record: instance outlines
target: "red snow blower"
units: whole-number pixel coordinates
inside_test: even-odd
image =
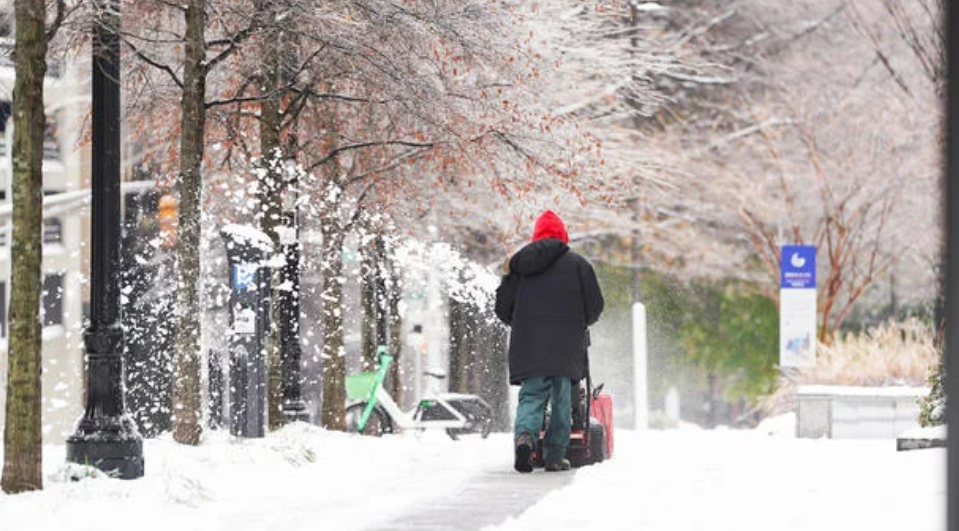
[[[572,426],[569,445],[566,452],[566,458],[574,468],[601,462],[612,457],[614,448],[613,427],[613,407],[611,395],[602,392],[603,383],[593,389],[587,362],[586,386],[584,390],[578,381],[572,387],[571,392]],[[551,413],[547,411],[537,444],[531,459],[535,467],[544,467],[543,454],[543,441],[546,427]]]

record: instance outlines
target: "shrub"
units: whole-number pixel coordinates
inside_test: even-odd
[[[943,379],[944,371],[941,362],[934,373],[929,376],[929,382],[931,389],[930,394],[923,398],[920,402],[920,425],[925,427],[945,424],[946,393]]]
[[[831,345],[819,344],[817,350],[817,362],[815,366],[799,371],[797,383],[868,386],[913,385],[925,385],[939,358],[932,327],[913,318],[902,322],[889,321],[879,326],[857,334],[850,333],[840,336]]]
[[[922,386],[932,382],[934,395],[937,388],[933,380],[937,376],[930,377],[940,361],[932,327],[916,319],[909,319],[902,322],[889,321],[863,332],[842,334],[830,345],[821,344],[817,345],[817,360],[815,366],[787,373],[785,380],[774,395],[762,403],[762,408],[768,415],[792,410],[792,398],[796,385],[812,384],[878,387],[900,385]],[[941,415],[943,408],[936,408],[938,401],[928,405],[930,419],[936,411]]]

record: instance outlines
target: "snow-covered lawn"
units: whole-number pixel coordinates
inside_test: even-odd
[[[769,435],[769,430],[711,431],[690,430],[642,433],[617,431],[615,460],[580,470],[569,487],[549,494],[527,512],[496,527],[496,531],[566,530],[755,531],[937,531],[945,530],[946,492],[946,449],[895,452],[895,441],[813,440]]]
[[[130,482],[96,478],[66,482],[62,446],[51,446],[45,451],[46,489],[41,492],[15,496],[0,495],[0,531],[152,529],[165,531],[358,530],[414,512],[436,510],[436,499],[459,495],[458,490],[483,471],[511,468],[510,435],[496,433],[487,440],[452,441],[442,436],[398,436],[376,439],[327,432],[300,424],[260,440],[238,441],[217,433],[197,448],[181,447],[167,438],[146,443],[147,476]],[[770,434],[789,430],[781,421],[750,431],[680,429],[673,431],[640,433],[618,430],[614,460],[578,471],[569,486],[548,494],[532,507],[495,527],[496,531],[572,530],[741,531],[942,531],[945,526],[945,449],[895,452],[895,441],[800,440]],[[506,473],[497,489],[528,488],[538,471],[531,477]],[[449,514],[450,530],[463,529],[467,523]]]

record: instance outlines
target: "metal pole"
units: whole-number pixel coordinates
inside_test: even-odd
[[[959,396],[959,319],[959,115],[956,111],[959,100],[959,80],[957,62],[959,55],[959,12],[952,2],[944,2],[947,48],[946,119],[946,173],[943,177],[944,209],[943,216],[946,248],[944,253],[945,271],[945,381],[948,400],[946,408],[946,424],[954,431],[959,424],[959,408],[956,404]],[[959,439],[955,435],[948,437],[947,478],[947,499],[954,502],[947,504],[947,526],[949,531],[959,531],[959,507],[955,502],[959,488]]]
[[[123,329],[120,320],[119,276],[120,218],[120,135],[119,0],[98,0],[93,35],[92,183],[91,310],[89,326],[84,335],[87,377],[87,399],[85,412],[74,435],[67,440],[67,459],[72,462],[92,465],[104,471],[112,471],[124,479],[139,478],[144,472],[141,438],[131,418],[125,413],[122,378]]]
[[[282,384],[282,410],[288,422],[309,420],[305,403],[301,398],[300,376],[301,350],[299,340],[300,295],[300,278],[299,273],[300,259],[299,234],[296,210],[285,213],[284,219],[286,226],[282,234],[282,252],[286,259],[281,272],[281,283],[285,288],[279,292],[279,314]]]

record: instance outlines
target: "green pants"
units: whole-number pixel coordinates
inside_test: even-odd
[[[542,428],[547,401],[551,401],[551,415],[544,439],[544,462],[555,462],[564,458],[569,441],[571,426],[571,379],[564,377],[533,377],[523,381],[520,388],[514,433],[516,437],[523,433],[529,433],[535,442]]]

